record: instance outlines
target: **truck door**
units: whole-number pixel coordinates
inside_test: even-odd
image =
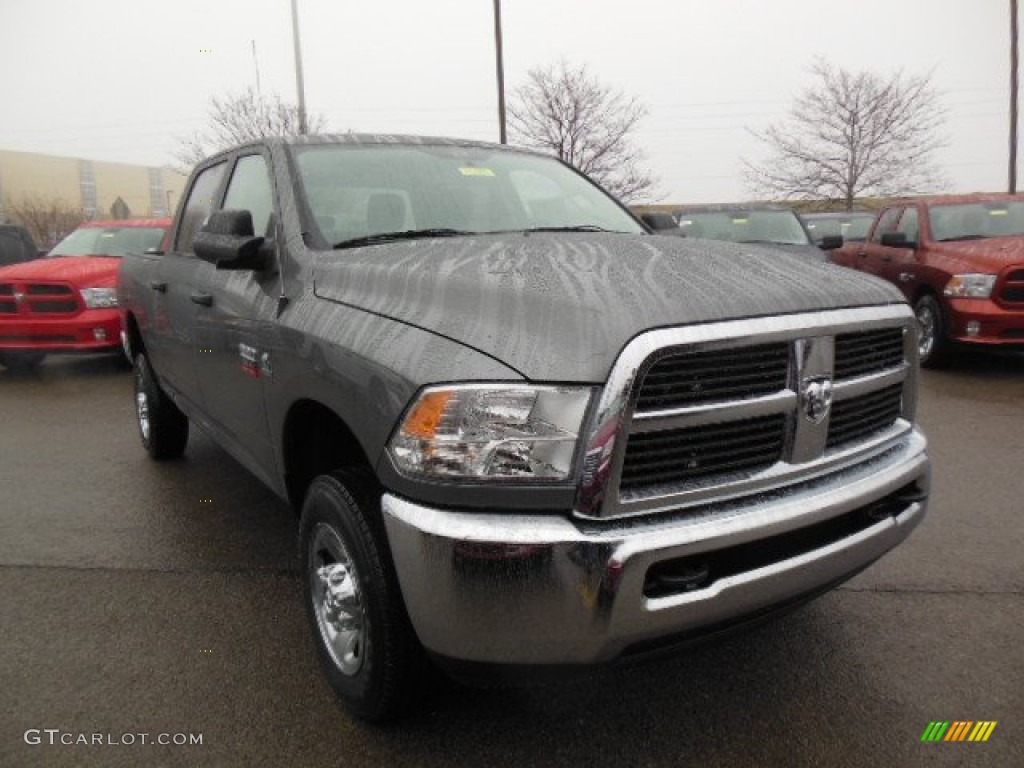
[[[887,232],[895,231],[902,208],[897,206],[886,209],[877,220],[875,226],[867,240],[859,244],[856,261],[856,268],[869,273],[879,275],[881,271],[882,257],[884,252],[891,249],[882,246],[880,241],[883,234]]]
[[[273,321],[280,292],[279,273],[275,262],[263,270],[220,269],[204,262],[202,285],[205,296],[196,313],[196,369],[204,413],[220,431],[228,448],[255,473],[271,483],[274,472],[274,460],[264,401],[264,388],[273,375],[273,363],[267,341],[273,336],[269,324]],[[275,224],[273,187],[266,158],[259,152],[238,157],[227,184],[222,206],[226,210],[246,210],[251,213],[255,233],[273,241]],[[273,242],[267,245],[268,254],[273,253]]]
[[[900,288],[909,300],[913,300],[917,283],[917,249],[920,239],[919,221],[917,208],[911,205],[903,209],[895,230],[904,234],[908,244],[914,247],[898,247],[878,246],[878,275]]]
[[[200,399],[195,370],[195,342],[194,331],[197,297],[201,295],[199,283],[206,264],[196,257],[192,245],[195,235],[207,218],[221,189],[228,163],[224,160],[203,170],[195,177],[173,234],[172,248],[164,255],[149,284],[153,297],[153,331],[147,352],[155,369],[176,398],[184,399],[189,407],[198,404]]]

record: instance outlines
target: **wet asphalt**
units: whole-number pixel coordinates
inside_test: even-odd
[[[920,413],[935,464],[930,515],[905,544],[845,586],[766,626],[653,663],[605,671],[550,687],[483,691],[439,683],[424,691],[420,709],[395,727],[372,728],[352,720],[339,708],[318,670],[295,571],[295,517],[289,509],[201,433],[194,432],[184,460],[160,464],[147,460],[135,433],[130,374],[115,358],[50,357],[34,375],[15,375],[0,368],[0,766],[578,766],[1024,766],[1024,354],[967,356],[949,371],[924,372]],[[921,734],[933,720],[997,721],[987,743],[920,743]],[[153,744],[183,735],[202,744]]]

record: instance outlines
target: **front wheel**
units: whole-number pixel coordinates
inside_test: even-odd
[[[919,327],[919,359],[922,367],[931,368],[940,367],[948,361],[950,343],[946,337],[946,332],[940,305],[933,295],[926,294],[919,299],[914,307]]]
[[[134,367],[135,389],[134,387],[137,422],[141,441],[148,454],[154,459],[159,460],[179,457],[184,452],[188,438],[188,419],[177,407],[160,387],[145,355],[141,353],[135,357]]]
[[[348,471],[317,476],[305,496],[300,527],[300,556],[305,585],[306,606],[314,631],[317,649],[327,677],[336,694],[352,713],[368,722],[388,722],[406,708],[421,668],[421,648],[406,614],[379,513],[379,503],[366,478]]]

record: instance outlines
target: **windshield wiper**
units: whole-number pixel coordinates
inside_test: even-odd
[[[974,240],[987,239],[987,236],[974,234],[976,235],[966,235],[939,239],[938,242],[948,242],[965,241]]]
[[[520,231],[527,233],[540,232],[612,232],[623,233],[620,231],[607,229],[598,225],[590,224],[583,224],[574,226],[544,227],[540,227],[528,228]]]
[[[477,234],[473,232],[448,228],[430,228],[428,229],[410,230],[394,232],[381,233],[354,238],[342,241],[333,245],[333,249],[343,249],[379,243],[408,240],[450,237]]]

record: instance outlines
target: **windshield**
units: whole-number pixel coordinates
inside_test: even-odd
[[[874,214],[856,215],[837,214],[833,216],[820,216],[808,217],[805,221],[812,238],[819,243],[824,237],[837,235],[841,236],[847,241],[862,241],[866,239],[874,218]]]
[[[47,257],[76,256],[105,256],[120,257],[129,252],[143,252],[150,248],[159,248],[166,230],[160,228],[137,227],[83,227],[74,231],[63,240],[49,253]]]
[[[981,239],[993,237],[1016,236],[1024,235],[1024,201],[1002,201],[962,204],[938,205],[930,206],[929,213],[932,239],[936,241]]]
[[[430,145],[314,145],[293,148],[298,172],[317,231],[324,242],[332,245],[390,233],[454,235],[559,228],[644,233],[640,225],[599,188],[552,158],[488,148]]]
[[[681,212],[679,225],[688,237],[723,240],[741,243],[768,243],[798,245],[807,245],[811,242],[793,211],[761,211]]]

